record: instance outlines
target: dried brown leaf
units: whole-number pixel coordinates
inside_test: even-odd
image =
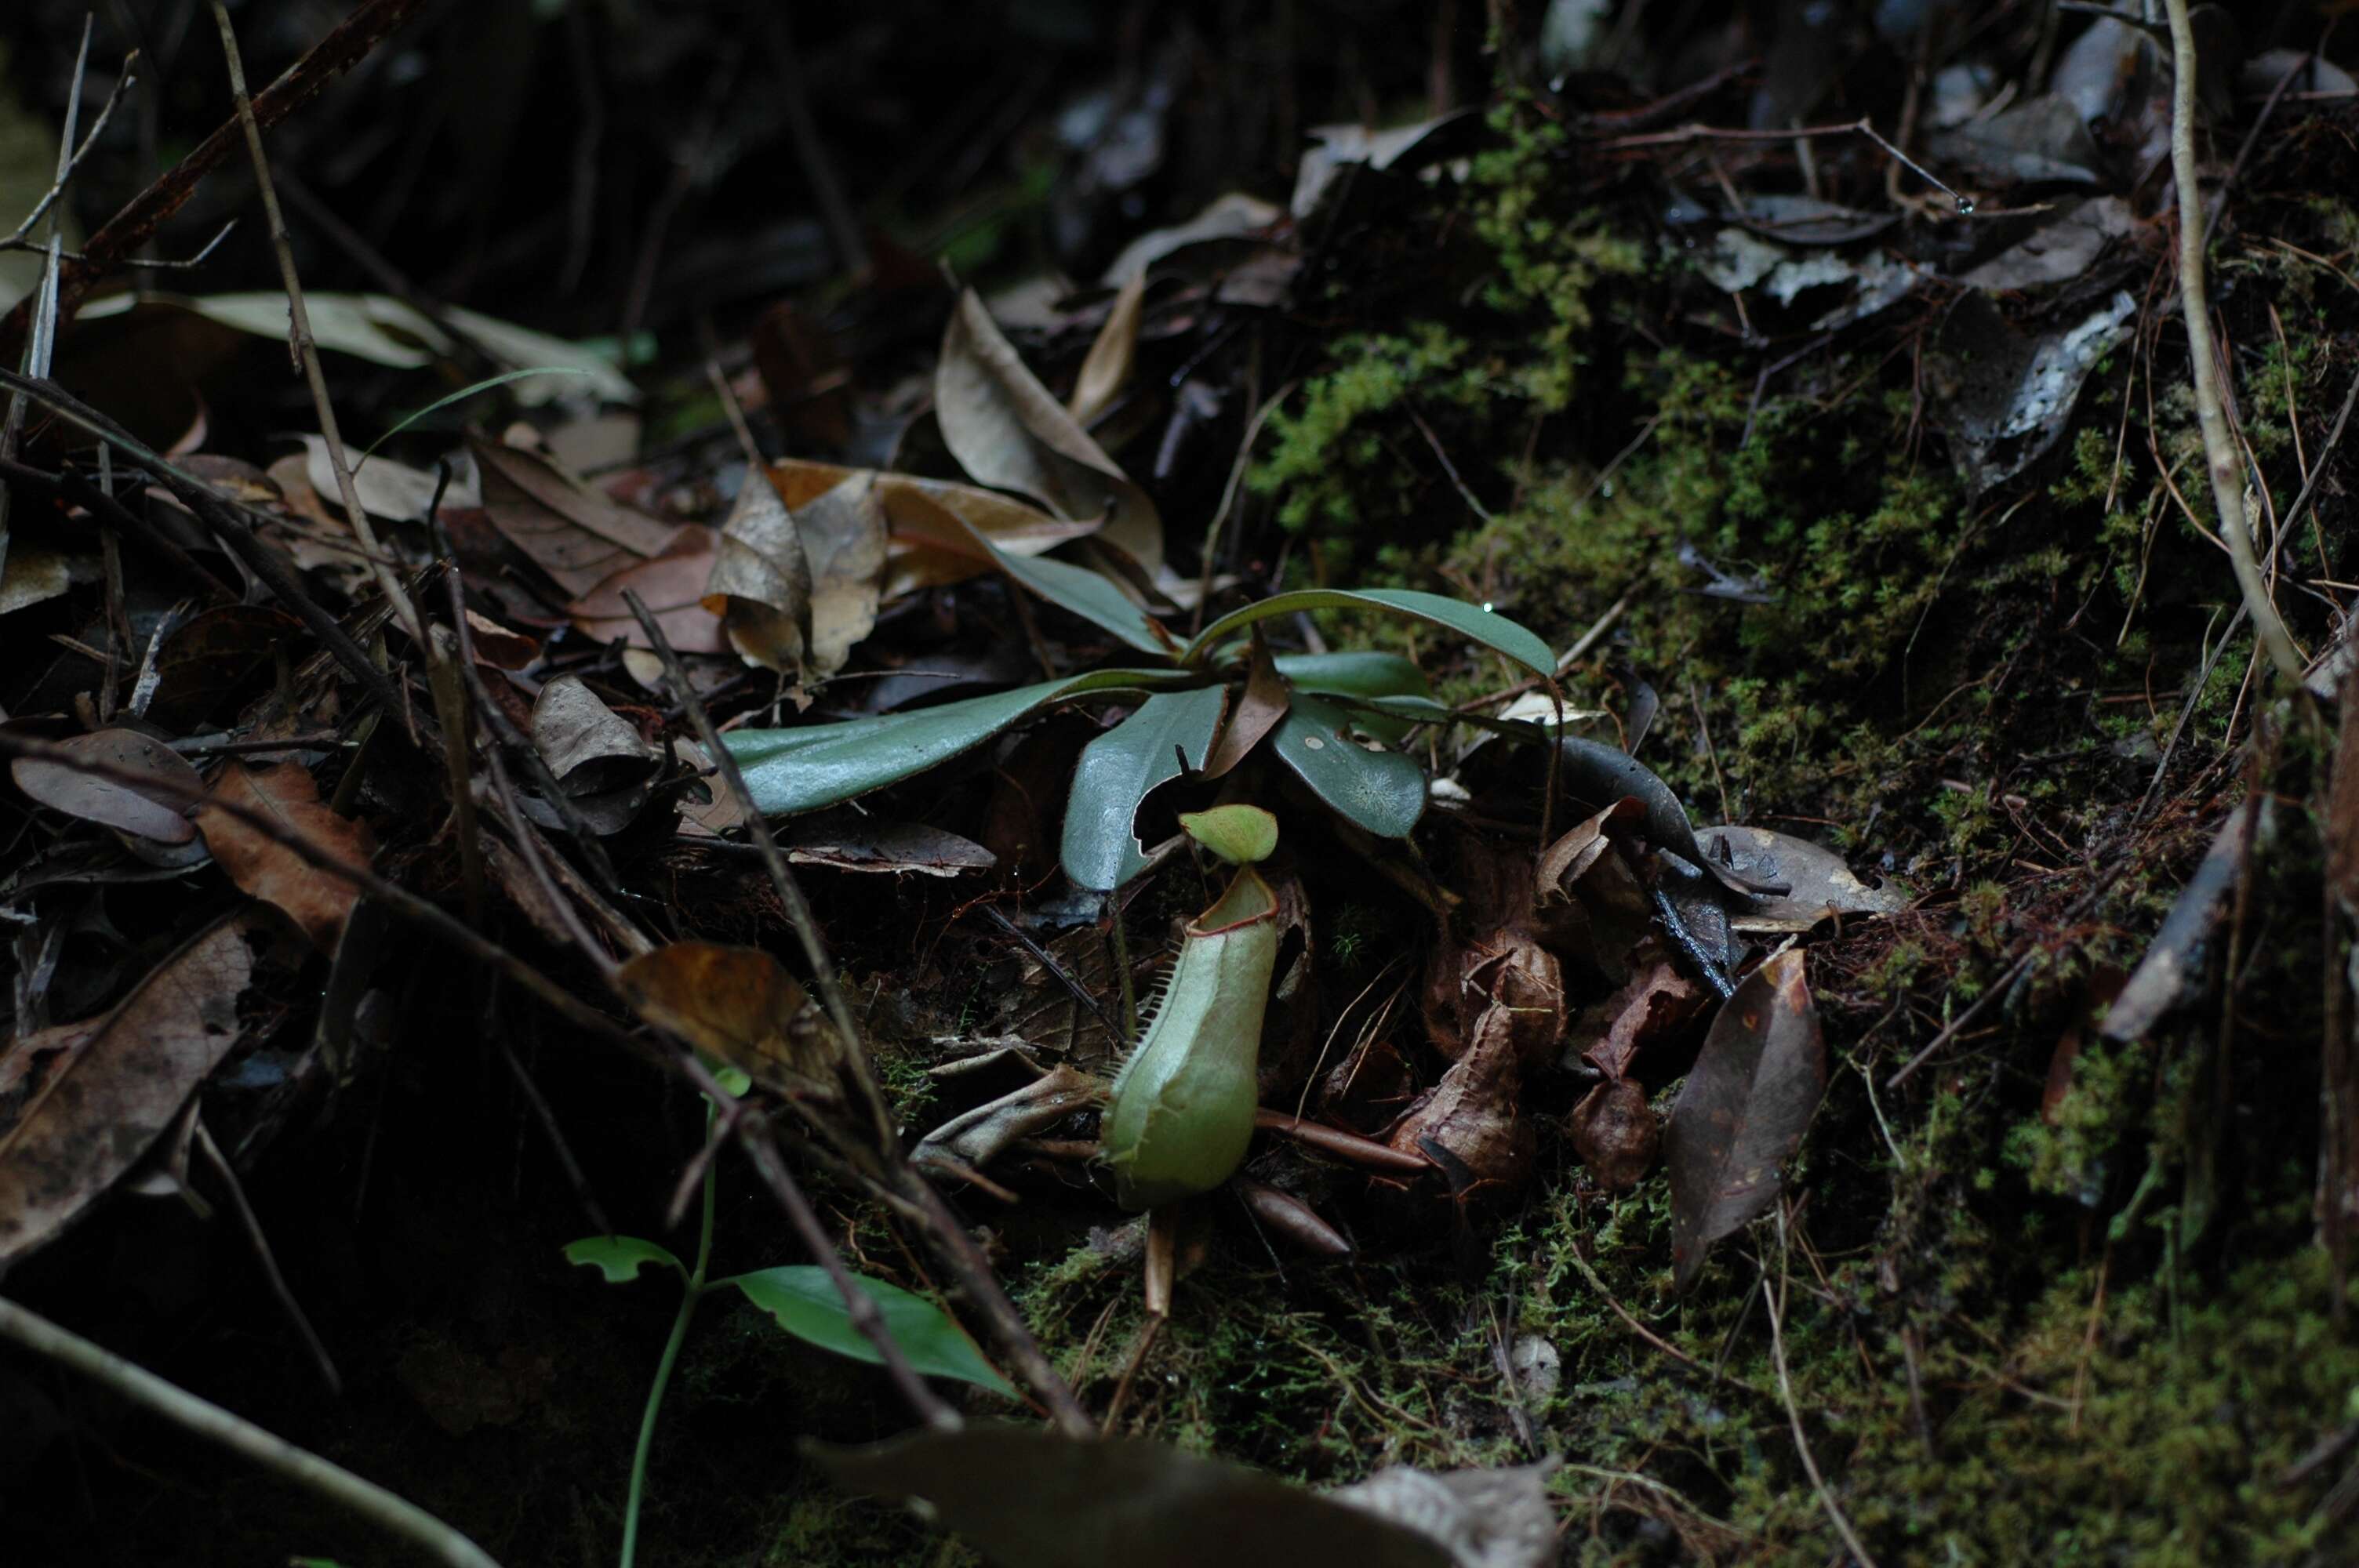
[[[105,1016],[28,1034],[0,1056],[0,1266],[23,1256],[57,1236],[138,1161],[239,1038],[237,1005],[252,977],[248,918],[235,914],[208,928],[168,958]]]
[[[1030,496],[1066,520],[1103,519],[1097,537],[1122,549],[1150,574],[1163,562],[1163,528],[1152,501],[1082,428],[1024,363],[991,318],[979,295],[965,291],[946,331],[936,373],[936,412],[945,443],[967,472],[980,483]]]
[[[532,740],[555,777],[569,795],[597,793],[620,786],[654,770],[660,754],[626,721],[614,713],[579,676],[568,674],[545,684],[536,701],[532,716]]]
[[[1259,624],[1251,629],[1252,657],[1245,689],[1204,765],[1203,775],[1209,778],[1220,778],[1237,765],[1285,716],[1292,693],[1277,672]]]
[[[1672,1110],[1665,1139],[1673,1207],[1675,1285],[1682,1291],[1693,1284],[1711,1243],[1734,1231],[1770,1206],[1779,1188],[1779,1165],[1797,1149],[1824,1093],[1827,1067],[1821,1024],[1805,979],[1803,955],[1788,950],[1764,962],[1723,1006]]]
[[[367,825],[338,816],[320,800],[315,782],[300,763],[289,762],[253,770],[233,760],[212,786],[209,802],[198,811],[197,823],[215,860],[241,890],[283,911],[323,951],[332,953],[360,894],[352,883],[307,862],[289,847],[266,836],[215,802],[255,811],[318,852],[355,868],[366,868],[377,846]]]
[[[1144,267],[1124,281],[1079,373],[1066,410],[1076,426],[1087,427],[1113,406],[1130,376],[1134,366],[1147,278]]]
[[[701,602],[718,550],[718,535],[711,527],[685,526],[662,553],[646,560],[633,560],[587,590],[566,608],[575,628],[603,643],[621,639],[626,649],[647,649],[653,646],[624,597],[625,589],[636,591],[677,651],[686,654],[720,654],[729,651],[719,615]]]
[[[481,470],[484,510],[500,531],[571,595],[582,595],[631,563],[660,556],[679,534],[678,527],[631,511],[565,472],[549,460],[530,451],[478,438],[469,442]]]
[[[758,949],[698,942],[676,942],[638,956],[615,970],[615,982],[624,998],[649,1022],[671,1031],[704,1052],[747,1073],[758,1084],[786,1094],[831,1094],[842,1048],[835,1032],[776,958]]]
[[[723,529],[701,603],[720,614],[728,642],[746,662],[782,674],[801,674],[810,639],[812,574],[795,517],[774,487],[748,477]]]
[[[1568,1120],[1568,1134],[1575,1151],[1602,1185],[1619,1192],[1635,1186],[1653,1164],[1661,1141],[1661,1130],[1643,1088],[1631,1079],[1615,1077],[1599,1084],[1575,1106]]]
[[[1025,503],[977,487],[911,476],[790,459],[770,465],[771,479],[789,508],[799,512],[852,478],[866,476],[886,526],[886,568],[879,597],[887,601],[928,587],[955,582],[999,568],[976,549],[966,529],[981,534],[1001,550],[1029,557],[1097,531],[1096,519],[1071,521],[1054,517]]]
[[[1854,873],[1840,855],[1819,845],[1773,830],[1748,827],[1718,827],[1701,829],[1696,838],[1706,854],[1728,863],[1751,879],[1788,885],[1788,893],[1741,901],[1729,913],[1734,930],[1756,933],[1798,933],[1833,914],[1884,915],[1908,908],[1910,893],[1895,883],[1871,888]]]

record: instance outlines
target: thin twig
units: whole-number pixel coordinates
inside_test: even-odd
[[[200,1117],[193,1128],[195,1141],[229,1192],[231,1201],[263,1271],[268,1285],[307,1347],[332,1396],[342,1396],[344,1383],[326,1346],[288,1284],[234,1169]]]
[[[1781,1275],[1778,1290],[1764,1289],[1763,1294],[1771,1327],[1774,1368],[1798,1454],[1815,1491],[1832,1525],[1862,1568],[1877,1568],[1875,1560],[1865,1548],[1823,1479],[1809,1444],[1792,1393],[1782,1341],[1782,1297],[1784,1293],[1786,1254],[1784,1216],[1779,1214]]]
[[[963,1424],[956,1411],[923,1381],[886,1325],[876,1303],[851,1276],[833,1243],[767,1135],[767,1120],[758,1112],[747,1112],[739,1122],[738,1141],[756,1172],[785,1211],[798,1235],[828,1274],[842,1300],[852,1325],[877,1349],[887,1373],[906,1402],[930,1426],[940,1431],[957,1431]]]
[[[452,546],[438,518],[434,523],[438,549],[447,562],[447,580],[452,624],[457,639],[459,666],[479,714],[493,732],[494,742],[487,752],[504,744],[520,758],[537,790],[563,822],[603,892],[620,903],[628,898],[601,840],[576,801],[560,786],[546,760],[494,698],[474,655],[473,633],[464,600],[464,588]]]
[[[26,374],[45,377],[49,373],[58,320],[56,297],[62,243],[60,226],[54,217],[49,223],[42,271],[33,297],[37,308],[32,330],[26,342],[21,363]],[[94,22],[94,13],[87,15],[71,83],[66,114],[60,138],[57,174],[49,193],[16,233],[20,237],[66,187],[78,155],[74,150],[74,140]],[[21,392],[10,394],[5,416],[0,417],[0,460],[14,460],[19,452],[27,404]],[[12,494],[0,489],[0,577],[5,577]]]
[[[241,143],[242,124],[234,115],[114,215],[86,242],[80,262],[61,273],[56,293],[59,325],[66,324],[92,287],[110,269],[148,244],[162,225],[186,204],[203,178],[227,161]],[[252,102],[253,121],[259,128],[268,130],[319,94],[332,80],[355,64],[425,5],[427,0],[366,0]],[[11,358],[30,327],[31,300],[20,302],[0,326],[0,359]]]
[[[439,662],[441,654],[428,640],[419,613],[388,565],[358,494],[329,392],[292,252],[291,240],[268,167],[233,25],[223,0],[211,0],[222,41],[228,74],[288,303],[290,351],[295,366],[307,382],[350,529],[368,557],[369,568],[409,635],[422,646],[429,665]]]
[[[634,589],[625,589],[624,597],[647,635],[702,744],[744,816],[744,822],[799,940],[823,1005],[843,1044],[845,1064],[872,1119],[879,1152],[890,1154],[898,1145],[890,1110],[862,1044],[863,1034],[826,947],[823,933],[766,821],[754,801],[734,754],[727,749],[661,624]]]
[[[408,1542],[433,1560],[460,1568],[498,1568],[495,1560],[459,1530],[396,1495],[206,1400],[5,1298],[0,1298],[0,1336],[92,1379],[114,1393],[251,1460],[288,1480],[347,1509]]]
[[[2299,690],[2305,664],[2267,592],[2257,564],[2245,509],[2243,464],[2229,429],[2219,384],[2205,280],[2203,210],[2195,149],[2198,57],[2186,0],[2166,0],[2174,50],[2174,84],[2171,148],[2180,214],[2180,276],[2182,308],[2189,342],[2195,399],[2220,529],[2228,546],[2236,579],[2261,641],[2281,676]]]
[[[879,1168],[869,1178],[924,1217],[919,1228],[992,1329],[1005,1361],[1049,1408],[1059,1427],[1070,1435],[1087,1436],[1094,1429],[1071,1392],[1040,1348],[982,1253],[937,1190],[908,1164],[900,1149],[897,1130],[815,918],[763,816],[755,806],[734,754],[728,751],[660,623],[634,589],[623,594],[666,670],[675,693],[734,800],[800,939],[820,995],[843,1045],[842,1061],[872,1119],[874,1143],[865,1155]]]
[[[484,936],[436,905],[369,870],[329,854],[265,813],[163,774],[115,767],[27,736],[0,731],[0,754],[42,760],[71,771],[191,806],[201,804],[226,813],[319,871],[358,889],[390,913],[442,938],[471,958],[498,969],[571,1023],[640,1058],[670,1067],[677,1063],[503,946]]]
[[[156,453],[109,417],[76,399],[54,384],[0,368],[0,387],[20,391],[99,439],[111,443],[140,469],[156,478],[202,521],[229,550],[291,610],[348,670],[395,715],[406,715],[407,706],[389,677],[327,611],[311,600],[283,555],[262,545],[234,503]]]
[[[53,184],[4,243],[13,245],[26,243],[31,232],[62,197],[73,175],[103,130],[114,111],[137,80],[136,70],[140,56],[136,49],[125,57],[118,80],[78,146],[71,145],[75,125],[75,106],[79,105],[82,74],[88,49],[91,18],[86,18],[82,59],[78,59],[66,125],[60,146],[60,163]]]

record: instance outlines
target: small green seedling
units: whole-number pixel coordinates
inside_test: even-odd
[[[1232,806],[1182,816],[1182,826],[1197,841],[1239,867],[1224,894],[1189,925],[1160,1001],[1114,1087],[1102,1130],[1102,1154],[1114,1170],[1119,1199],[1127,1209],[1143,1209],[1210,1190],[1230,1178],[1243,1162],[1255,1128],[1259,1038],[1279,942],[1277,899],[1254,865],[1275,850],[1277,820],[1257,806]]]
[[[608,1283],[628,1282],[650,1264],[675,1271],[684,1289],[647,1400],[629,1475],[619,1563],[633,1568],[647,1469],[659,1409],[696,1307],[704,1295],[734,1288],[798,1338],[850,1357],[881,1364],[880,1352],[856,1327],[826,1270],[817,1265],[780,1266],[716,1280],[708,1279],[716,1197],[714,1173],[709,1165],[703,1185],[698,1249],[692,1270],[656,1241],[614,1236],[585,1238],[563,1248],[568,1262],[599,1269]],[[851,1278],[877,1304],[887,1329],[913,1368],[921,1374],[962,1379],[1012,1398],[1016,1392],[984,1359],[958,1326],[932,1303],[887,1282],[855,1274]],[[723,1068],[716,1075],[733,1096],[748,1091],[751,1080],[735,1068]]]

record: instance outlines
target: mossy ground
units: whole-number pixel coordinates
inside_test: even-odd
[[[1415,261],[1429,314],[1353,309],[1360,274],[1335,280],[1336,328],[1314,345],[1250,476],[1305,581],[1389,580],[1489,600],[1563,644],[1626,595],[1617,642],[1570,697],[1617,708],[1634,675],[1664,699],[1647,758],[1697,809],[1808,834],[1904,876],[1930,895],[1909,914],[1822,944],[1811,968],[1839,1065],[1780,1217],[1726,1246],[1690,1296],[1670,1294],[1666,1190],[1605,1195],[1567,1162],[1545,1173],[1518,1213],[1425,1225],[1424,1241],[1355,1266],[1287,1264],[1224,1228],[1140,1372],[1126,1425],[1322,1484],[1398,1462],[1446,1468],[1559,1454],[1568,1562],[1828,1563],[1843,1549],[1797,1451],[1795,1421],[1842,1510],[1884,1563],[2336,1563],[2358,1550],[2337,1462],[2300,1465],[2359,1413],[2359,1337],[2336,1324],[2310,1216],[2317,1095],[2317,836],[2299,803],[2315,780],[2298,733],[2275,753],[2268,782],[2295,806],[2255,864],[2223,1074],[2218,952],[2207,1000],[2134,1045],[2096,1039],[2097,979],[2136,962],[2223,806],[2241,793],[2223,741],[2299,720],[2247,686],[2247,644],[2232,642],[2196,696],[2155,811],[2131,821],[2234,597],[2198,486],[2173,499],[2136,442],[2173,464],[2198,449],[2182,360],[2128,347],[2097,368],[2060,449],[2001,492],[1969,495],[1913,390],[1908,330],[1864,333],[1764,382],[1761,354],[1660,330],[1681,264],[1513,107],[1499,112],[1506,146],[1425,200],[1463,218],[1444,254],[1392,232],[1360,237],[1373,269]],[[2250,331],[2245,418],[2267,463],[2299,416],[2311,452],[2336,391],[2327,367],[2359,319],[2321,268],[2268,247],[2230,245],[2219,288],[2230,321]],[[1085,1249],[1018,1275],[1036,1325],[1101,1400],[1142,1319],[1132,1272]],[[1555,1347],[1562,1383],[1519,1420],[1498,1353],[1524,1335]],[[2297,222],[2321,255],[2349,250],[2350,212],[2310,202],[2246,220]],[[1998,1004],[1903,1087],[1885,1080],[1996,982]],[[1430,633],[1337,617],[1332,637],[1437,653]],[[1505,671],[1465,665],[1440,684],[1450,699],[1496,688]],[[1699,558],[1770,602],[1702,595]],[[2332,563],[2344,545],[2306,520],[2296,548]],[[2130,862],[2099,898],[2084,901],[2100,852]],[[1783,1294],[1781,1379],[1763,1291]],[[2065,1036],[2087,1043],[2049,1087]]]

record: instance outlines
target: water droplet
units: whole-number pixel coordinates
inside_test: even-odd
[[[1316,735],[1305,737],[1304,741],[1306,748],[1314,751],[1324,749],[1325,741]]]
[[[1960,215],[1972,215],[1975,210],[1975,203],[1973,199],[1963,196],[1955,197],[1956,210]]]
[[[1490,612],[1494,611],[1494,601],[1484,600],[1480,607],[1486,612]]]

